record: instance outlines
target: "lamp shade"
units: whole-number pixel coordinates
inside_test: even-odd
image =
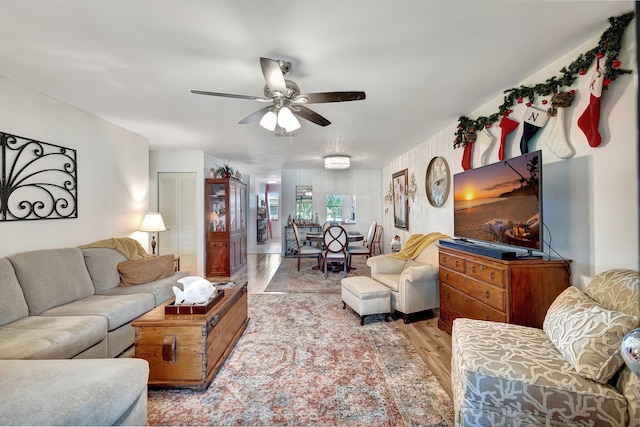
[[[278,125],[283,128],[288,132],[291,132],[300,128],[300,123],[289,108],[285,106],[286,107],[282,107],[278,113],[277,120]]]
[[[350,166],[350,157],[345,155],[331,155],[333,156],[328,156],[324,158],[324,165],[326,169],[348,169]]]
[[[277,120],[277,116],[273,110],[269,110],[262,118],[260,121],[260,125],[264,128],[270,131],[274,131],[276,126]]]
[[[164,222],[160,213],[156,212],[150,212],[145,214],[145,216],[139,228],[139,231],[147,232],[151,232],[166,231],[166,226],[165,228]]]

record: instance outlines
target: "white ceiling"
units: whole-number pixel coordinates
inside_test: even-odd
[[[607,18],[634,10],[634,2],[594,1],[385,0],[288,0],[0,0],[0,74],[148,138],[151,150],[204,150],[259,179],[278,178],[281,168],[320,168],[323,156],[336,152],[351,155],[354,168],[379,167],[445,128],[583,42],[602,33],[608,26]],[[259,56],[292,61],[293,67],[287,78],[296,82],[304,92],[365,90],[366,101],[308,105],[333,123],[324,128],[303,120],[294,138],[275,136],[256,124],[241,125],[237,122],[265,105],[254,101],[190,94],[190,89],[262,96],[264,80],[259,63]]]

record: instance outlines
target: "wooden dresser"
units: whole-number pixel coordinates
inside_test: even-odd
[[[148,385],[153,386],[184,387],[199,390],[206,389],[248,324],[247,281],[224,290],[224,296],[205,314],[165,314],[165,306],[173,300],[159,306],[133,321],[132,325],[135,329],[135,357],[142,358],[149,362],[150,371]]]
[[[439,328],[450,333],[454,319],[461,317],[510,323],[541,328],[548,308],[558,295],[570,285],[570,261],[542,259],[526,259],[509,261],[496,259],[451,248],[439,247],[440,315],[438,323]]]

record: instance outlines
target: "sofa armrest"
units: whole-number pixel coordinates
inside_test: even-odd
[[[421,283],[432,280],[437,280],[439,272],[439,267],[430,265],[426,265],[424,266],[409,266],[404,269],[400,277],[400,283],[406,282],[417,283]]]
[[[406,264],[407,261],[385,255],[378,255],[380,256],[369,257],[367,260],[367,264],[371,270],[371,275],[382,274],[386,273],[397,274],[402,272]]]

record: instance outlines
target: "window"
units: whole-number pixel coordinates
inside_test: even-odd
[[[268,196],[268,201],[269,215],[271,220],[278,220],[279,216],[278,217],[279,207],[279,193],[269,193]]]

